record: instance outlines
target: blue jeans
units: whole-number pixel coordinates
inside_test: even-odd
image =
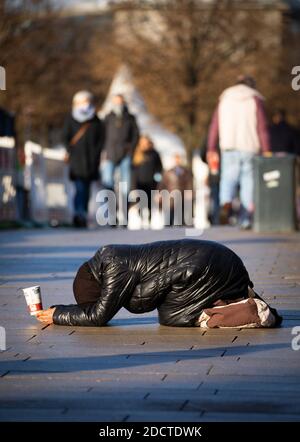
[[[79,216],[86,217],[88,212],[88,206],[90,194],[90,181],[82,179],[76,179],[74,182],[75,187],[74,206],[74,214],[75,216]]]
[[[130,156],[125,156],[121,161],[121,162],[117,165],[110,160],[106,160],[101,167],[101,171],[102,183],[105,188],[114,190],[115,184],[114,176],[116,169],[119,169],[120,177],[120,182],[125,182],[128,186],[129,190],[131,179],[131,160]]]
[[[254,184],[253,171],[253,159],[256,154],[234,150],[229,151],[223,151],[221,155],[221,170],[220,193],[220,204],[221,206],[232,201],[237,194],[238,184],[240,187],[240,199],[243,210],[250,214],[253,212],[253,188]]]
[[[119,218],[119,222],[127,224],[128,212],[128,204],[127,200],[128,194],[130,190],[131,180],[131,156],[125,156],[118,165],[109,160],[105,160],[101,166],[101,172],[102,184],[106,189],[115,190],[115,179],[114,177],[116,169],[119,173],[119,182],[125,183],[126,187],[123,186],[119,188],[120,193],[121,191],[122,203],[120,207],[119,206],[121,218]]]

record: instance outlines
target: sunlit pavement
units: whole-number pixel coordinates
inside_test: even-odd
[[[300,350],[296,350],[300,345],[294,327],[300,326],[300,234],[256,234],[231,228],[212,228],[200,237],[220,241],[238,253],[243,259],[258,292],[285,317],[280,329],[252,330],[229,329],[204,331],[198,328],[173,328],[158,325],[156,311],[141,315],[132,315],[122,309],[107,327],[98,328],[43,326],[27,314],[24,297],[19,288],[40,284],[45,307],[59,303],[73,303],[72,280],[79,265],[93,254],[100,245],[111,243],[136,243],[185,237],[185,230],[178,228],[155,231],[131,231],[105,228],[96,230],[48,229],[1,231],[0,324],[6,330],[6,350],[0,353],[0,420],[103,421],[246,421],[298,421],[300,414]]]

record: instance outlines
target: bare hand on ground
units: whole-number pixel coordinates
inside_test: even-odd
[[[52,324],[53,322],[53,316],[55,309],[56,308],[48,308],[50,309],[39,311],[36,315],[37,320],[48,324]]]

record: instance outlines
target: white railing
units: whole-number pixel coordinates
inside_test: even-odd
[[[72,214],[72,202],[73,192],[72,185],[68,178],[68,169],[64,161],[65,150],[63,148],[55,149],[43,148],[38,144],[28,141],[25,145],[25,168],[24,175],[25,186],[30,192],[30,215],[32,220],[43,223],[50,222],[67,223],[71,222]]]
[[[73,211],[74,186],[69,179],[69,170],[68,166],[64,161],[66,151],[63,147],[54,149],[44,148],[38,144],[28,141],[25,145],[25,175],[24,179],[26,189],[29,190],[30,198],[30,216],[33,221],[41,223],[62,224],[68,224],[72,223]],[[96,194],[100,187],[100,182],[95,182],[92,186],[91,196],[89,206],[89,216],[90,220],[97,220],[95,215],[97,209]]]
[[[55,149],[43,148],[39,145],[29,141],[25,145],[25,186],[30,194],[30,211],[31,219],[37,222],[44,223],[70,223],[72,220],[72,203],[74,195],[74,189],[68,175],[68,165],[64,162],[65,152],[64,148]],[[195,195],[194,208],[195,215],[194,226],[199,229],[204,229],[209,227],[207,216],[209,192],[206,184],[207,172],[207,166],[201,161],[199,157],[195,157],[193,163],[194,184],[197,191]],[[146,212],[141,220],[134,207],[129,210],[129,223],[128,227],[131,229],[137,229],[150,227],[154,229],[159,229],[163,227],[163,223],[161,214],[154,214],[151,225],[148,225]],[[96,224],[96,213],[99,207],[96,196],[101,187],[100,182],[95,182],[92,186],[91,196],[89,204],[89,219]]]

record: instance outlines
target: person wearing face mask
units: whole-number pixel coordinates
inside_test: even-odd
[[[121,189],[123,199],[128,197],[126,193],[130,191],[131,179],[131,164],[132,156],[139,139],[139,130],[134,116],[129,113],[124,97],[119,94],[113,97],[112,102],[112,110],[106,117],[104,121],[105,129],[105,140],[103,152],[103,161],[101,167],[102,184],[106,189],[115,190],[115,180],[114,178],[116,169],[118,169],[121,183],[126,183],[127,187]],[[127,215],[124,209],[121,215],[126,225]]]
[[[87,222],[88,206],[91,182],[99,178],[99,167],[100,155],[104,140],[104,129],[103,124],[96,115],[93,95],[87,91],[79,91],[73,96],[72,111],[66,118],[63,130],[63,142],[67,150],[66,161],[69,165],[69,177],[73,181],[75,186],[74,209],[73,223],[75,227],[87,227]]]

